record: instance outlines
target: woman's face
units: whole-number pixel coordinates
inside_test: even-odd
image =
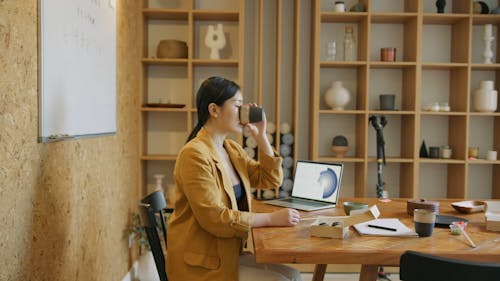
[[[240,122],[239,115],[239,109],[243,103],[243,96],[239,90],[233,97],[225,101],[225,103],[221,106],[223,107],[219,107],[220,113],[216,118],[217,126],[220,131],[224,133],[238,133],[242,132],[243,126]]]

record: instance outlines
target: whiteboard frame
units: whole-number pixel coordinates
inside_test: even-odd
[[[67,130],[78,132],[69,134],[64,133],[64,129],[60,132],[53,132],[47,131],[47,111],[46,102],[44,99],[49,91],[46,89],[46,85],[50,84],[45,73],[47,67],[50,63],[46,57],[45,49],[47,49],[46,38],[51,33],[47,29],[47,24],[44,18],[44,11],[48,8],[53,8],[57,13],[61,13],[62,8],[55,6],[50,7],[58,0],[38,0],[38,67],[38,114],[39,118],[38,127],[38,141],[44,143],[72,139],[94,137],[112,135],[116,134],[117,128],[117,116],[118,112],[117,91],[117,56],[118,52],[117,39],[117,30],[118,26],[116,0],[97,0],[94,3],[109,5],[108,8],[113,9],[112,28],[98,28],[99,20],[92,21],[97,24],[94,30],[103,30],[108,33],[102,35],[112,39],[112,48],[106,49],[106,51],[111,51],[112,56],[109,56],[112,61],[112,66],[106,65],[112,69],[111,77],[112,81],[106,85],[114,92],[107,91],[108,102],[114,106],[114,111],[109,114],[113,119],[109,117],[105,120],[106,128],[99,127],[99,120],[92,122],[98,124],[89,129],[73,128]],[[76,6],[79,4],[83,6],[88,5],[90,0],[73,0],[63,2],[67,3],[71,3]],[[85,116],[79,118],[85,118],[94,112],[83,112]],[[100,100],[96,99],[92,101],[92,107],[97,104]],[[57,23],[62,25],[70,23],[59,20]],[[96,69],[102,66],[102,64],[97,64]],[[75,92],[82,92],[81,87]],[[107,88],[101,85],[97,88]],[[109,20],[102,23],[109,24]],[[62,13],[69,13],[63,10]],[[73,51],[80,51],[77,48]],[[67,52],[68,48],[63,50]],[[109,34],[110,29],[112,34]],[[105,113],[104,115],[109,116]]]

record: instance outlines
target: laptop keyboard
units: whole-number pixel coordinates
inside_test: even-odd
[[[308,200],[306,200],[295,198],[286,198],[281,200],[283,201],[298,204],[310,206],[315,207],[320,207],[324,206],[331,205],[331,203],[325,203]]]

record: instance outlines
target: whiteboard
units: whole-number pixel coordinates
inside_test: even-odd
[[[116,116],[117,112],[116,93],[116,0],[40,0],[39,11],[39,71],[39,141],[43,142],[87,136],[95,136],[112,134],[116,132]]]

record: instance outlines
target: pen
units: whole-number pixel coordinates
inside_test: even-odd
[[[397,229],[388,227],[380,226],[376,225],[368,224],[368,228],[369,227],[380,229],[391,231],[397,231]]]

